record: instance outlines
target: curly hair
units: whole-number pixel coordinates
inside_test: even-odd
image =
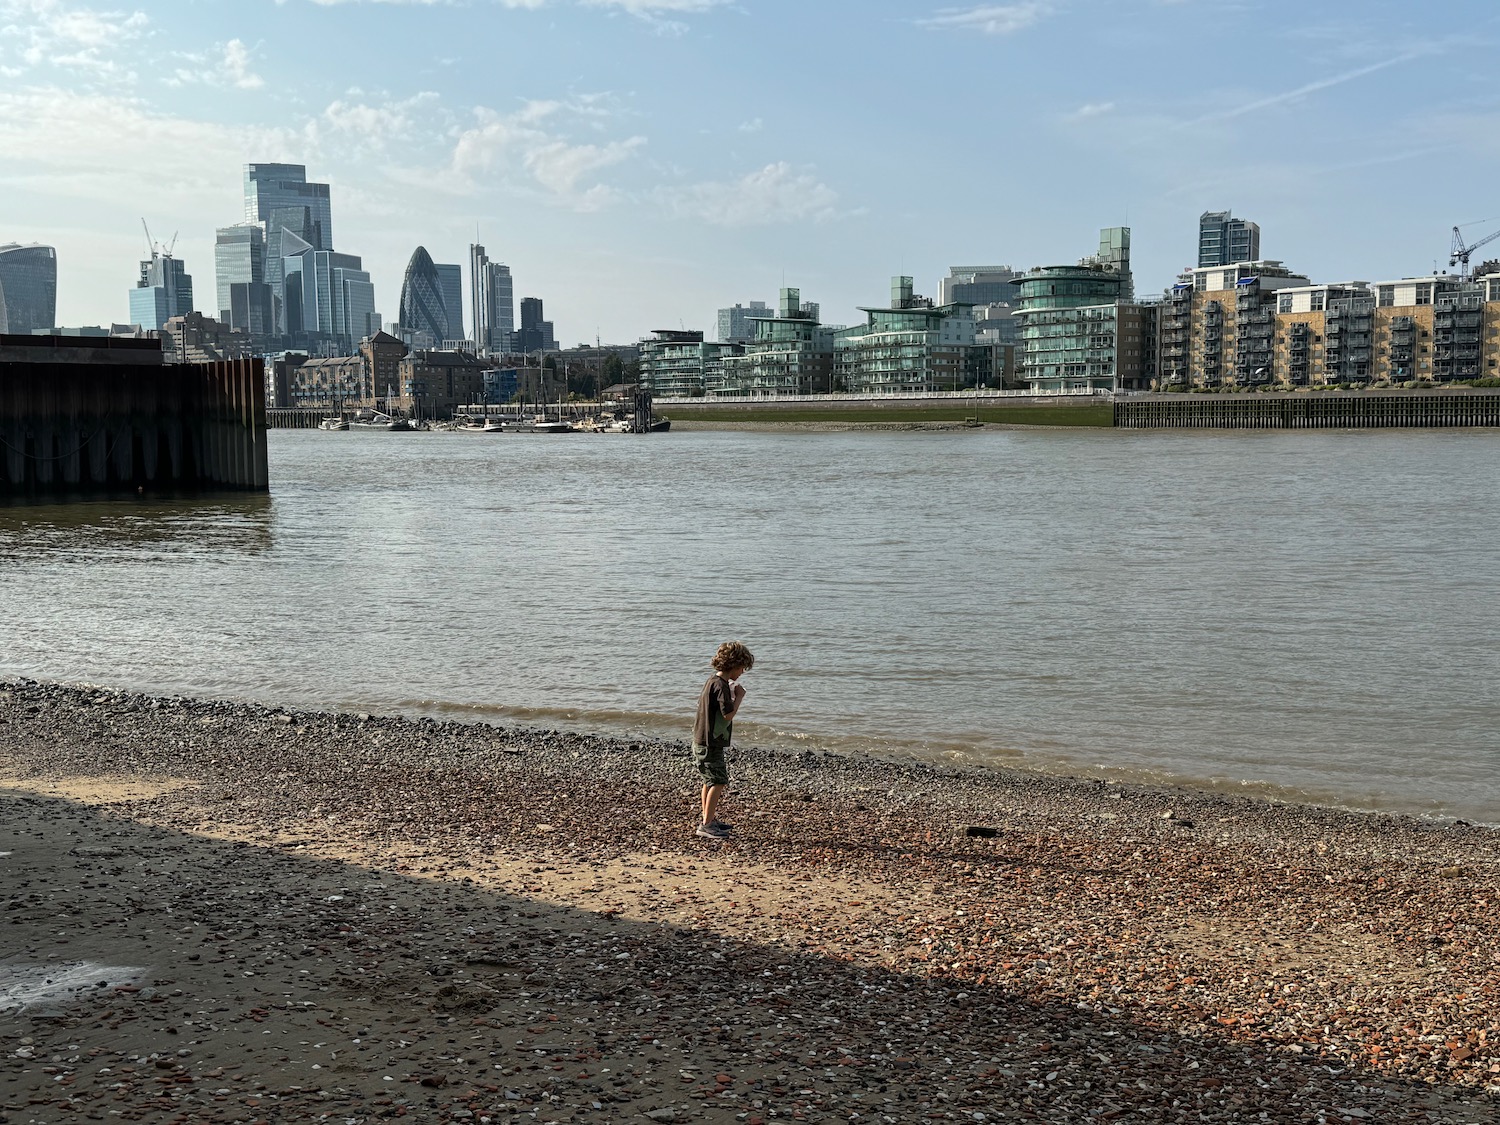
[[[754,656],[743,643],[734,640],[720,645],[711,661],[711,667],[720,672],[726,672],[736,669],[747,671],[754,666]]]

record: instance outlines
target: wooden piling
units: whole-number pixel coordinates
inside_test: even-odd
[[[263,365],[259,359],[203,364],[165,365],[115,354],[95,363],[86,358],[76,362],[54,360],[42,344],[34,354],[25,338],[3,337],[7,355],[41,355],[42,360],[0,358],[0,496],[35,493],[80,494],[144,488],[175,490],[266,490],[268,483]]]

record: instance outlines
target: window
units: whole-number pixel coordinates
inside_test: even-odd
[[[1394,285],[1382,285],[1378,287],[1378,304],[1382,307],[1390,307],[1394,305]]]
[[[1433,288],[1431,283],[1424,283],[1416,286],[1415,304],[1420,305],[1428,305],[1432,304],[1432,294]]]
[[[1325,309],[1326,291],[1317,291],[1311,295],[1310,302],[1310,307],[1312,311],[1322,311]]]
[[[1290,313],[1293,308],[1293,297],[1289,294],[1284,294],[1279,297],[1278,311],[1282,313]]]

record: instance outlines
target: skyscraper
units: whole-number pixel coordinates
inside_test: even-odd
[[[351,351],[360,342],[379,330],[379,315],[375,308],[373,285],[368,272],[363,269],[345,266],[333,268],[331,276],[331,286],[333,298],[333,331]]]
[[[35,329],[49,329],[56,326],[56,295],[57,275],[56,252],[53,247],[36,244],[24,246],[14,243],[0,245],[0,290],[3,294],[5,312],[5,330],[12,333],[29,334]]]
[[[231,308],[231,286],[238,284],[264,284],[266,280],[266,242],[264,229],[259,223],[245,222],[216,230],[215,252],[216,310],[220,320],[225,320],[224,311]]]
[[[503,350],[507,347],[509,335],[514,331],[513,281],[507,265],[489,261],[484,245],[474,244],[470,246],[471,278],[471,321],[473,329],[473,340],[481,351],[489,349]]]
[[[340,346],[350,348],[368,334],[369,315],[374,307],[373,288],[358,256],[306,247],[298,253],[283,258],[286,332],[290,333],[330,337]]]
[[[1200,217],[1198,267],[1226,266],[1239,262],[1260,260],[1260,228],[1256,223],[1234,218],[1229,211],[1203,213]]]
[[[192,280],[182,261],[153,247],[151,259],[141,262],[138,283],[129,293],[130,322],[150,330],[159,331],[169,318],[185,316],[194,311]]]
[[[522,299],[520,303],[521,328],[515,333],[516,343],[514,350],[525,353],[541,350],[556,350],[553,322],[544,320],[543,302],[540,298],[528,297]]]
[[[436,267],[425,247],[419,246],[413,253],[404,275],[399,312],[401,333],[415,346],[439,347],[444,339],[455,338],[450,334],[441,280]],[[423,333],[427,338],[419,341]]]
[[[462,270],[459,264],[435,264],[448,322],[449,335],[447,339],[456,340],[465,338],[462,310]]]
[[[260,224],[264,233],[264,282],[270,286],[278,332],[293,332],[290,323],[301,315],[290,308],[284,289],[284,259],[295,257],[309,247],[316,250],[333,250],[330,188],[327,183],[308,182],[304,165],[273,163],[255,163],[244,166],[244,218],[246,222]]]
[[[278,335],[270,287],[264,282],[236,282],[229,286],[229,306],[220,312],[220,322],[232,328],[247,332],[258,345],[270,338]]]
[[[270,225],[277,210],[307,208],[313,237],[302,236],[318,249],[331,250],[334,246],[332,235],[330,189],[327,183],[311,183],[307,181],[305,165],[263,163],[246,165],[244,175],[245,220]]]

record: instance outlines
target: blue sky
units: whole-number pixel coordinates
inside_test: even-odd
[[[927,294],[950,264],[1051,265],[1092,252],[1101,225],[1132,226],[1138,291],[1157,292],[1194,258],[1197,214],[1226,207],[1263,225],[1262,252],[1320,280],[1379,279],[1431,271],[1457,222],[1474,238],[1500,226],[1500,85],[1493,76],[1500,7],[1489,0],[1418,4],[1380,0],[1027,0],[974,4],[908,0],[465,0],[449,3],[175,0],[0,0],[0,241],[46,241],[60,249],[59,318],[65,324],[123,321],[147,223],[187,261],[203,311],[213,312],[212,230],[241,217],[241,164],[293,160],[332,185],[336,249],[364,256],[382,313],[394,319],[404,261],[420,243],[439,261],[465,262],[476,226],[492,257],[512,265],[518,295],[541,295],[564,343],[632,340],[656,327],[712,327],[713,309],[796,285],[837,324],[885,298],[891,273],[912,273]]]

